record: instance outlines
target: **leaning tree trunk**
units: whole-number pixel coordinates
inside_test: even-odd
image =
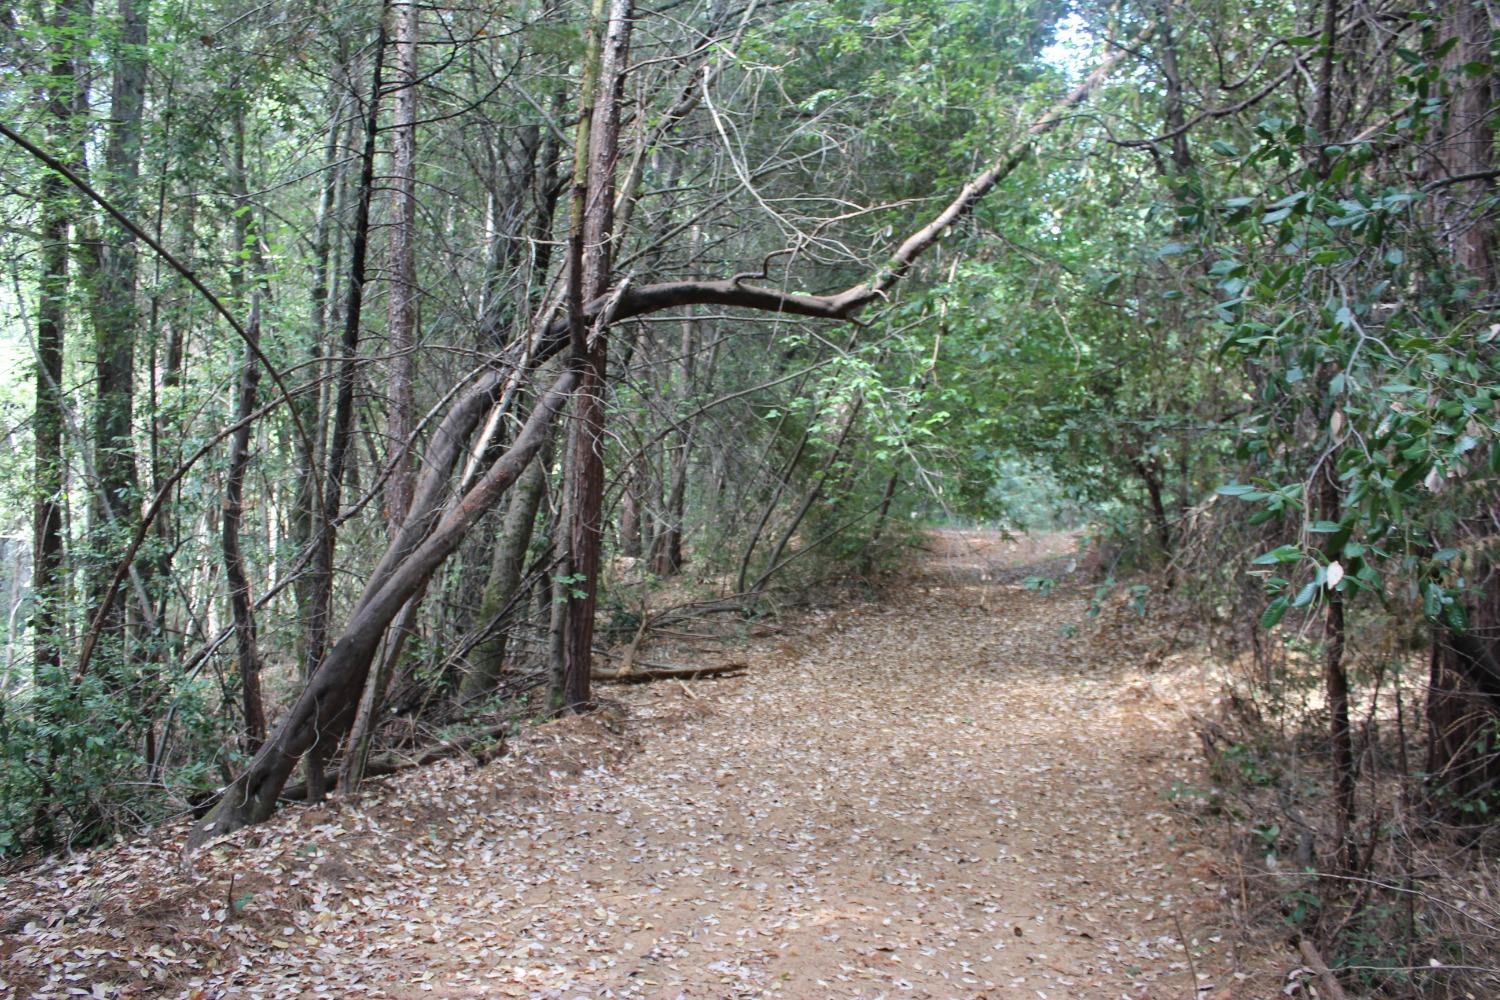
[[[547,448],[539,459],[531,464],[513,490],[482,598],[479,614],[481,627],[493,629],[492,634],[475,648],[468,671],[460,687],[460,702],[465,704],[484,697],[493,691],[503,671],[508,642],[508,631],[497,621],[507,608],[517,603],[525,562],[541,500],[546,491],[548,476]]]
[[[467,438],[483,414],[483,408],[471,406],[463,418],[452,421],[456,429],[468,424],[458,440],[435,440],[434,448],[442,451],[423,472],[402,537],[387,552],[339,639],[335,642],[284,719],[244,773],[230,785],[208,822],[193,829],[189,846],[200,844],[213,836],[267,818],[297,761],[320,745],[335,745],[349,728],[374,655],[391,622],[405,604],[424,588],[434,572],[465,538],[470,528],[512,485],[543,446],[552,423],[578,384],[578,373],[570,368],[542,395],[511,447],[492,464],[483,477],[452,507],[438,515],[438,498]],[[416,522],[435,521],[427,532]],[[424,493],[430,494],[431,505],[424,504]],[[419,532],[422,541],[411,544]]]
[[[864,399],[861,395],[855,399],[837,438],[816,479],[781,535],[766,563],[766,567],[751,586],[749,590],[758,592],[781,566],[781,556],[815,503],[823,494],[823,490],[834,467],[842,455],[845,444],[863,408]]]

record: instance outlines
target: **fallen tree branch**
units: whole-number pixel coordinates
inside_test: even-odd
[[[1330,1000],[1348,1000],[1346,995],[1333,972],[1324,960],[1309,938],[1303,937],[1299,944],[1301,953],[1308,966],[1318,977],[1320,986],[1327,994]]]
[[[593,682],[604,683],[636,684],[662,680],[683,680],[735,676],[740,675],[748,670],[748,664],[740,662],[698,667],[674,667],[666,665],[642,664],[627,674],[615,672],[593,672],[592,677]]]
[[[506,751],[505,733],[510,724],[506,722],[425,748],[415,756],[395,753],[385,754],[367,761],[363,774],[363,779],[386,776],[425,766],[468,753],[475,747],[490,741],[495,741],[495,746],[474,754],[475,762],[482,765],[503,756]],[[298,783],[282,789],[279,799],[290,801],[304,801],[307,797],[306,783]]]

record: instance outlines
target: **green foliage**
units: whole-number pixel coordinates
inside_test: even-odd
[[[0,852],[18,851],[36,847],[84,846],[104,839],[120,828],[156,822],[182,810],[184,804],[211,790],[218,776],[210,770],[226,735],[213,710],[218,700],[208,684],[185,678],[164,695],[171,710],[171,734],[184,745],[169,748],[150,742],[158,752],[155,768],[143,756],[156,713],[133,698],[131,689],[148,680],[140,674],[92,674],[76,682],[64,674],[39,674],[27,698],[10,700],[0,724]],[[146,795],[139,784],[144,773],[158,786],[159,796]]]

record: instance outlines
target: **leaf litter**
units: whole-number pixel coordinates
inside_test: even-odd
[[[1215,691],[1208,667],[1185,656],[1157,663],[1124,619],[1066,639],[1061,626],[1083,619],[1087,587],[1067,581],[1069,538],[948,531],[933,534],[927,557],[877,599],[807,614],[798,638],[752,645],[746,677],[649,685],[620,692],[597,713],[523,729],[508,755],[478,768],[457,759],[374,783],[358,801],[295,808],[183,859],[183,827],[13,873],[0,886],[0,993],[37,997],[325,997],[1002,998],[1261,997],[1272,971],[1244,972],[1233,952],[1228,869],[1164,794],[1202,773],[1187,714]],[[1046,597],[1021,582],[1040,569],[1063,577]]]

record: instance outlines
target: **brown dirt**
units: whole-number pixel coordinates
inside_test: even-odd
[[[986,532],[937,532],[917,567],[881,600],[811,615],[799,638],[750,648],[748,677],[607,692],[618,699],[604,713],[527,729],[510,755],[478,769],[454,761],[388,781],[356,805],[294,809],[183,864],[174,852],[182,830],[16,875],[0,889],[0,913],[21,915],[0,941],[0,989],[31,996],[341,997],[960,998],[1266,997],[1277,994],[1275,971],[1231,954],[1233,878],[1168,800],[1173,784],[1202,782],[1186,713],[1213,690],[1202,667],[1172,660],[1153,670],[1105,630],[1064,639],[1063,625],[1083,621],[1088,588],[1068,577],[1072,540],[1062,536],[1006,540]],[[1060,578],[1050,596],[1021,586],[1030,574]]]

